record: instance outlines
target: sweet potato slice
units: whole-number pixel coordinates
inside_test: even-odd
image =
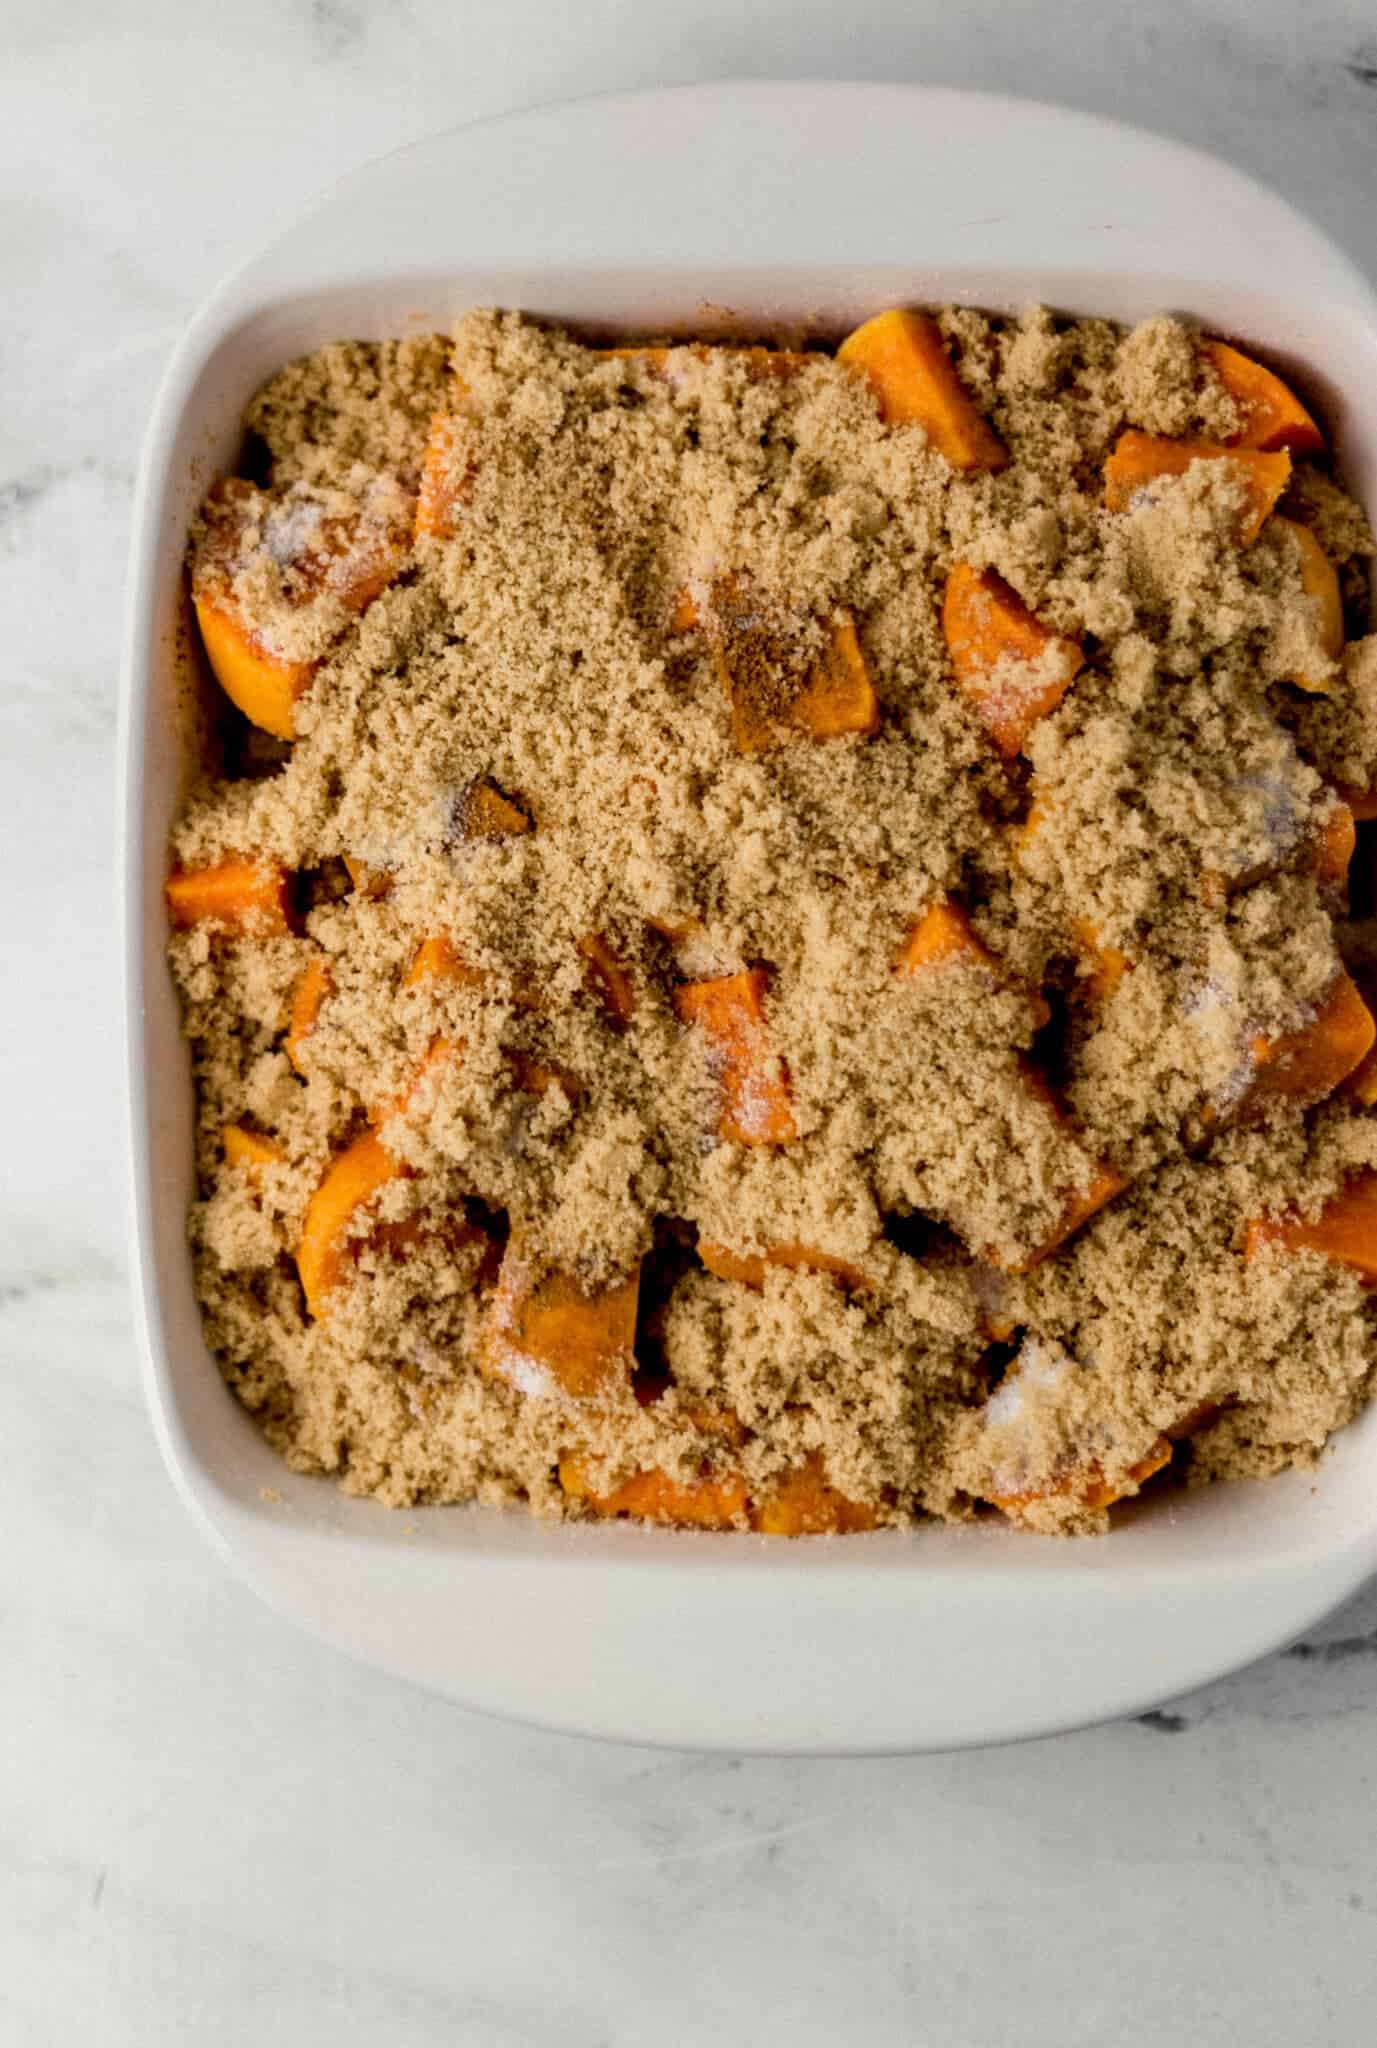
[[[1300,522],[1274,514],[1269,527],[1282,531],[1298,552],[1303,592],[1318,606],[1318,634],[1324,654],[1333,662],[1342,654],[1345,642],[1343,605],[1337,570],[1311,529]],[[1285,679],[1313,694],[1329,694],[1333,686],[1327,678],[1295,674]]]
[[[393,875],[385,868],[371,866],[354,855],[343,855],[343,861],[356,894],[371,900],[380,900],[388,895],[392,886]]]
[[[483,1356],[485,1367],[524,1393],[542,1395],[558,1392],[583,1401],[618,1383],[630,1383],[639,1291],[639,1269],[614,1287],[590,1294],[574,1275],[552,1269],[531,1253],[518,1233],[508,1243],[493,1298]]]
[[[1085,972],[1079,977],[1078,992],[1090,1003],[1097,1006],[1108,1001],[1131,968],[1132,963],[1121,949],[1102,938],[1092,921],[1081,916],[1071,920]]]
[[[231,859],[205,868],[173,871],[165,887],[172,925],[181,930],[202,922],[212,922],[235,934],[269,935],[290,932],[293,923],[288,873],[281,865],[271,861]]]
[[[813,1453],[752,1510],[752,1526],[762,1534],[790,1537],[835,1533],[840,1534],[862,1533],[877,1528],[879,1519],[874,1507],[849,1498],[828,1483],[821,1454]]]
[[[289,1059],[298,1072],[302,1072],[302,1050],[306,1041],[315,1029],[323,1005],[335,988],[328,964],[323,957],[315,957],[308,965],[298,980],[293,994],[285,1046]]]
[[[730,705],[734,743],[742,754],[759,753],[780,743],[789,727],[816,739],[873,734],[880,726],[879,704],[851,615],[843,611],[831,621],[822,653],[802,674],[791,660],[789,621],[771,619],[766,608],[734,579],[723,579],[715,588],[709,638],[713,663]],[[692,599],[684,592],[676,602],[675,621],[687,618]],[[699,620],[693,605],[693,624]]]
[[[624,1029],[632,1020],[636,1007],[634,983],[603,934],[593,932],[579,941],[579,951],[586,964],[588,979],[615,1028]]]
[[[296,1256],[308,1310],[317,1320],[326,1312],[329,1296],[346,1275],[355,1220],[386,1184],[406,1174],[408,1169],[392,1157],[372,1130],[359,1137],[333,1160],[308,1204]]]
[[[487,781],[478,781],[470,787],[464,799],[462,809],[462,831],[465,838],[471,840],[519,836],[530,830],[531,820],[524,812]]]
[[[1220,340],[1206,339],[1201,346],[1217,375],[1243,416],[1243,426],[1231,437],[1228,445],[1264,451],[1288,450],[1294,454],[1323,453],[1325,441],[1315,422],[1282,379],[1259,363]]]
[[[568,1497],[580,1500],[588,1511],[601,1518],[626,1517],[673,1526],[727,1529],[739,1525],[746,1513],[749,1498],[742,1474],[730,1471],[689,1482],[678,1482],[658,1468],[639,1471],[601,1495],[593,1489],[586,1458],[569,1452],[559,1459],[560,1486]]]
[[[468,986],[481,986],[484,976],[464,958],[447,934],[439,933],[424,940],[418,949],[404,978],[403,987],[414,988],[430,981]]]
[[[1377,787],[1362,789],[1343,784],[1332,784],[1336,797],[1345,804],[1357,822],[1370,822],[1377,819]]]
[[[826,648],[789,708],[789,722],[812,737],[822,739],[852,734],[871,735],[879,729],[880,715],[878,700],[850,614],[843,614],[831,627]]]
[[[421,482],[415,510],[415,537],[448,541],[458,532],[458,510],[471,493],[473,477],[472,468],[459,469],[456,464],[457,421],[452,413],[438,412],[432,418],[422,462]]]
[[[686,984],[675,992],[675,1006],[682,1023],[699,1026],[708,1038],[719,1070],[721,1097],[718,1126],[720,1135],[730,1142],[751,1146],[792,1142],[798,1135],[784,1065],[772,1057],[764,1002],[769,976],[763,968],[754,968],[732,976]]]
[[[1003,987],[1011,985],[1000,963],[977,937],[964,910],[950,898],[942,898],[933,904],[911,931],[896,961],[898,971],[909,974],[955,962],[984,971],[993,983]],[[1023,991],[1033,1011],[1037,1028],[1045,1027],[1051,1013],[1041,993],[1027,988]]]
[[[1356,846],[1356,824],[1353,811],[1340,799],[1335,803],[1319,833],[1311,844],[1309,864],[1321,885],[1341,889],[1347,884],[1350,865]]]
[[[280,739],[290,741],[296,737],[295,706],[315,675],[318,663],[311,661],[289,661],[266,650],[230,602],[201,593],[193,601],[202,643],[213,674],[226,695],[253,724]]]
[[[1011,759],[1022,750],[1034,725],[1058,706],[1084,661],[1079,642],[1058,634],[1038,620],[1003,578],[992,569],[978,570],[966,562],[956,562],[948,575],[943,597],[942,626],[959,686],[1003,756]]]
[[[244,1169],[255,1181],[264,1167],[285,1163],[286,1155],[281,1146],[266,1136],[244,1125],[229,1122],[222,1130],[222,1143],[225,1160],[230,1164]]]
[[[1132,428],[1121,435],[1105,465],[1105,502],[1109,510],[1122,513],[1132,508],[1142,493],[1150,493],[1152,484],[1163,477],[1183,475],[1196,460],[1227,464],[1243,495],[1237,535],[1242,546],[1254,542],[1290,479],[1291,457],[1284,452],[1268,452],[1199,440],[1186,440],[1148,435]]]
[[[1353,1270],[1367,1286],[1377,1285],[1377,1173],[1369,1172],[1356,1176],[1324,1206],[1313,1223],[1294,1217],[1250,1222],[1245,1235],[1245,1258],[1250,1261],[1269,1244],[1288,1250],[1311,1249]]]
[[[676,593],[672,602],[669,620],[670,631],[677,635],[687,634],[697,629],[701,622],[701,614],[697,603],[691,591],[686,586]]]
[[[1137,1491],[1146,1481],[1170,1462],[1173,1444],[1162,1435],[1144,1457],[1129,1467],[1123,1481],[1116,1484],[1107,1481],[1100,1467],[1093,1463],[1078,1470],[1061,1475],[1047,1486],[1014,1494],[990,1496],[990,1504],[1017,1520],[1028,1507],[1053,1498],[1074,1499],[1077,1505],[1092,1511],[1103,1510]]]
[[[756,1288],[763,1287],[767,1267],[771,1266],[824,1273],[834,1276],[847,1288],[863,1288],[870,1284],[869,1276],[852,1262],[796,1241],[780,1242],[762,1254],[739,1253],[713,1240],[700,1240],[697,1253],[704,1267],[718,1277]]]
[[[932,443],[958,471],[999,470],[1008,464],[1008,452],[972,400],[951,361],[936,323],[923,311],[894,309],[873,316],[850,334],[837,350],[837,360],[865,376],[876,394],[883,420],[891,424],[917,423],[923,427]]]
[[[1377,1039],[1377,1024],[1350,976],[1341,969],[1310,1024],[1295,1032],[1275,1038],[1255,1036],[1249,1048],[1256,1072],[1248,1094],[1249,1101],[1280,1099],[1310,1103],[1327,1097],[1360,1066]]]

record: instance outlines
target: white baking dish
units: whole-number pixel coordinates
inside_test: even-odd
[[[191,760],[188,696],[177,658],[185,524],[207,482],[233,462],[244,401],[283,360],[331,339],[440,327],[473,303],[499,303],[624,333],[703,330],[727,308],[748,328],[803,322],[833,334],[888,303],[954,300],[1010,310],[1032,299],[1124,319],[1176,308],[1290,366],[1336,435],[1348,478],[1377,506],[1377,301],[1337,250],[1279,200],[1217,161],[1136,131],[1050,107],[922,87],[720,85],[543,108],[439,137],[370,166],[217,292],[191,325],[163,381],[144,456],[135,515],[124,675],[121,808],[136,1285],[154,1422],[173,1476],[202,1528],[270,1604],[334,1645],[470,1705],[566,1729],[655,1742],[781,1752],[925,1749],[1028,1736],[1147,1706],[1257,1656],[1312,1623],[1377,1567],[1377,1412],[1348,1432],[1316,1471],[1126,1511],[1108,1541],[1061,1544],[986,1526],[795,1543],[628,1528],[544,1526],[518,1513],[456,1508],[393,1514],[286,1471],[224,1387],[203,1342],[184,1234],[192,1167],[190,1074],[164,958],[164,846]]]

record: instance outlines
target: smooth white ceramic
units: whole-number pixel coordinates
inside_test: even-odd
[[[1377,300],[1339,251],[1280,200],[1223,163],[1143,132],[1051,107],[918,86],[715,85],[553,106],[448,133],[374,163],[217,291],[192,323],[165,377],[147,440],[136,501],[123,684],[122,827],[135,1268],[153,1420],[173,1477],[209,1539],[270,1605],[334,1645],[472,1706],[556,1727],[639,1741],[772,1752],[917,1750],[1008,1740],[1144,1708],[1258,1656],[1314,1622],[1377,1566],[1377,1412],[1348,1431],[1318,1471],[1125,1512],[1110,1542],[1057,1545],[991,1527],[794,1543],[625,1528],[545,1527],[515,1513],[451,1508],[396,1516],[285,1471],[224,1388],[202,1339],[183,1226],[192,1181],[190,1077],[164,958],[162,890],[167,832],[189,769],[188,719],[176,652],[186,520],[209,478],[232,461],[244,401],[282,360],[332,338],[442,326],[472,304],[498,302],[607,331],[700,331],[725,308],[745,328],[801,323],[830,335],[889,302],[951,300],[1012,309],[1032,299],[1125,319],[1176,308],[1288,365],[1335,430],[1341,462],[1360,494],[1377,504]]]

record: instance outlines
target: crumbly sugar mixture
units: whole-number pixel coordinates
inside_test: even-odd
[[[1371,966],[1368,826],[1360,826],[1351,901],[1317,856],[1345,791],[1377,785],[1377,637],[1364,638],[1368,523],[1320,461],[1297,462],[1278,512],[1312,532],[1340,573],[1348,644],[1333,660],[1286,524],[1240,539],[1241,483],[1227,464],[1202,461],[1107,510],[1104,465],[1123,430],[1225,443],[1240,413],[1193,330],[1165,317],[1125,330],[1035,309],[1014,320],[947,310],[936,323],[964,389],[1009,451],[1004,468],[955,468],[920,425],[887,421],[866,378],[821,350],[780,367],[750,349],[601,350],[506,311],[469,315],[451,338],[332,346],[283,370],[250,406],[243,479],[211,499],[191,543],[193,591],[218,590],[275,660],[310,666],[289,743],[266,739],[226,708],[222,757],[189,798],[171,849],[181,872],[254,858],[292,877],[288,924],[188,922],[170,943],[197,1075],[199,1191],[190,1224],[209,1339],[231,1386],[290,1464],[387,1502],[522,1501],[539,1513],[647,1512],[646,1474],[747,1528],[801,1470],[820,1473],[864,1525],[1007,1510],[1035,1529],[1090,1530],[1173,1449],[1162,1484],[1266,1473],[1313,1458],[1369,1397],[1377,1352],[1371,1301],[1354,1271],[1312,1249],[1243,1249],[1249,1222],[1319,1210],[1377,1158],[1377,1121],[1342,1087],[1317,1103],[1255,1087],[1259,1051],[1313,1028],[1344,961]],[[1000,751],[952,671],[942,594],[955,563],[1002,578],[1040,622],[1080,646],[1080,672],[1013,757]],[[591,1305],[640,1284],[620,1370],[574,1390],[503,1352],[517,1255]],[[308,1310],[296,1255],[331,1163],[371,1130],[398,1167],[349,1213],[327,1305]],[[877,699],[873,730],[806,730],[799,707],[846,627]],[[959,905],[975,944],[910,970],[903,949],[937,906]],[[745,1053],[690,993],[739,976],[758,993]],[[1004,675],[1011,702],[1051,677],[1055,650]],[[293,1043],[293,1008],[310,973],[326,991]],[[231,1157],[226,1125],[263,1135],[271,1157]],[[427,941],[461,969],[420,972]]]

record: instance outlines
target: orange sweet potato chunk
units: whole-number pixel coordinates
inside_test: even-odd
[[[762,1254],[739,1253],[716,1241],[700,1240],[697,1253],[704,1267],[718,1277],[756,1288],[763,1287],[767,1267],[775,1266],[792,1270],[807,1270],[833,1275],[847,1288],[863,1288],[870,1284],[868,1275],[852,1262],[796,1241],[780,1242]]]
[[[462,822],[464,836],[469,840],[520,836],[530,829],[531,820],[517,805],[506,798],[490,782],[478,781],[471,786],[464,801]]]
[[[333,992],[334,985],[328,964],[322,957],[315,957],[308,965],[298,980],[293,994],[286,1040],[286,1051],[291,1062],[298,1072],[302,1071],[302,1050],[306,1041],[315,1029],[323,1004]]]
[[[746,1482],[740,1473],[728,1472],[686,1483],[674,1481],[658,1467],[638,1472],[603,1494],[594,1491],[586,1459],[572,1452],[561,1457],[558,1468],[561,1487],[568,1497],[580,1500],[591,1513],[606,1518],[621,1516],[679,1527],[726,1529],[739,1525],[748,1507]]]
[[[1245,1258],[1250,1261],[1269,1244],[1288,1250],[1311,1249],[1353,1270],[1367,1286],[1377,1285],[1377,1173],[1367,1172],[1354,1177],[1321,1211],[1313,1223],[1295,1217],[1253,1221],[1248,1225],[1245,1238]]]
[[[740,753],[759,753],[779,744],[790,727],[816,739],[875,734],[881,723],[879,704],[851,614],[842,611],[829,626],[823,652],[808,670],[791,699],[787,695],[787,653],[780,648],[780,635],[763,620],[761,610],[735,582],[724,579],[715,589],[711,641],[712,661],[730,704],[733,738]],[[674,630],[689,629],[680,623],[698,624],[698,609],[687,592],[680,592],[671,623]],[[777,661],[781,670],[779,705],[770,701],[761,676]]]
[[[1284,452],[1268,452],[1199,440],[1187,440],[1153,436],[1131,428],[1121,435],[1105,465],[1105,503],[1113,513],[1130,510],[1138,496],[1161,477],[1183,475],[1195,461],[1213,461],[1228,464],[1244,495],[1239,518],[1238,539],[1245,546],[1256,539],[1290,478],[1291,458]]]
[[[484,1354],[485,1367],[524,1393],[545,1395],[556,1390],[575,1400],[587,1400],[613,1384],[630,1382],[639,1292],[639,1269],[614,1287],[590,1294],[574,1275],[552,1269],[531,1253],[516,1233],[507,1246],[493,1299]]]
[[[1377,787],[1365,790],[1342,784],[1333,784],[1333,789],[1337,798],[1345,804],[1357,822],[1370,822],[1377,819]]]
[[[754,968],[732,976],[686,984],[675,992],[675,1006],[682,1023],[699,1026],[709,1039],[719,1070],[721,1093],[719,1134],[730,1142],[746,1145],[787,1144],[797,1137],[788,1082],[781,1063],[773,1062],[764,1002],[769,976],[764,968]]]
[[[593,932],[579,941],[579,951],[587,967],[588,979],[614,1026],[622,1030],[631,1022],[635,1011],[635,989],[631,978],[603,934]]]
[[[790,1537],[835,1533],[840,1534],[862,1533],[877,1528],[879,1519],[874,1507],[848,1498],[828,1483],[821,1454],[815,1452],[795,1471],[784,1479],[767,1499],[754,1506],[751,1525],[762,1534]]]
[[[415,511],[415,534],[418,539],[424,536],[443,541],[451,539],[456,535],[458,509],[471,490],[472,472],[455,473],[456,420],[451,413],[437,413],[432,417],[422,464],[421,482]]]
[[[289,661],[268,651],[251,631],[226,595],[218,601],[205,593],[198,593],[193,601],[201,639],[211,670],[223,691],[250,722],[281,740],[292,741],[296,735],[296,704],[309,685],[319,665],[313,661]]]
[[[827,645],[789,709],[789,722],[814,738],[824,739],[852,733],[870,735],[879,729],[880,715],[878,699],[859,642],[854,622],[846,613],[831,627]]]
[[[1323,652],[1333,662],[1342,654],[1345,642],[1343,605],[1337,570],[1311,529],[1299,522],[1275,514],[1268,529],[1280,530],[1289,540],[1298,552],[1303,592],[1318,606],[1318,633]],[[1312,694],[1328,694],[1333,686],[1326,678],[1295,674],[1286,679]]]
[[[1230,439],[1230,446],[1266,451],[1288,450],[1294,454],[1322,453],[1326,443],[1316,423],[1281,378],[1251,358],[1220,340],[1204,340],[1202,347],[1220,381],[1243,414],[1243,425]]]
[[[1008,463],[1008,452],[971,399],[949,357],[935,321],[922,311],[893,309],[874,316],[850,334],[837,350],[837,360],[864,375],[875,392],[883,419],[890,424],[918,423],[954,468],[964,472],[1001,469]]]
[[[307,1206],[296,1257],[307,1306],[312,1317],[319,1319],[327,1310],[329,1296],[346,1275],[356,1219],[386,1184],[406,1174],[407,1169],[390,1155],[373,1131],[365,1132],[333,1160]]]
[[[380,900],[388,895],[392,886],[392,876],[387,869],[371,867],[354,855],[344,855],[344,864],[356,893],[371,900]]]
[[[1249,1049],[1257,1072],[1249,1092],[1249,1100],[1273,1098],[1304,1102],[1318,1101],[1328,1096],[1359,1067],[1377,1040],[1377,1025],[1352,979],[1341,969],[1310,1025],[1274,1039],[1255,1036]]]
[[[1012,758],[1022,750],[1034,725],[1058,706],[1084,661],[1079,642],[1058,634],[1038,620],[1001,576],[991,569],[978,570],[966,562],[956,562],[946,581],[942,611],[943,631],[958,684],[1004,757]]]
[[[932,905],[911,931],[896,961],[898,971],[910,974],[956,961],[983,970],[997,983],[1007,986],[1007,979],[999,962],[977,937],[964,910],[950,898],[942,898]],[[1029,990],[1027,994],[1039,1029],[1049,1021],[1050,1011],[1041,993]]]
[[[266,935],[289,932],[293,924],[287,870],[272,861],[232,859],[202,869],[174,870],[165,887],[172,925],[182,930],[201,922],[213,922],[234,933]]]
[[[1092,921],[1082,917],[1072,919],[1072,926],[1086,971],[1079,979],[1079,992],[1092,1004],[1097,1005],[1108,1002],[1133,964],[1122,950],[1102,938]]]
[[[1122,1483],[1114,1484],[1107,1482],[1099,1465],[1091,1464],[1078,1471],[1068,1472],[1047,1486],[1014,1494],[991,1496],[991,1504],[1015,1520],[1028,1507],[1052,1498],[1074,1499],[1078,1505],[1093,1511],[1103,1510],[1136,1491],[1151,1477],[1170,1462],[1173,1447],[1167,1437],[1162,1436],[1146,1455],[1129,1468]]]
[[[1310,865],[1320,885],[1341,888],[1346,886],[1351,862],[1356,846],[1356,821],[1351,808],[1340,799],[1334,805],[1310,850]]]
[[[418,949],[404,978],[403,987],[413,988],[430,981],[463,985],[482,985],[483,975],[466,961],[447,934],[439,933],[424,940]]]
[[[281,1146],[257,1131],[241,1124],[227,1123],[222,1130],[222,1143],[225,1160],[230,1164],[244,1169],[252,1179],[257,1179],[263,1167],[285,1163],[286,1155]]]

